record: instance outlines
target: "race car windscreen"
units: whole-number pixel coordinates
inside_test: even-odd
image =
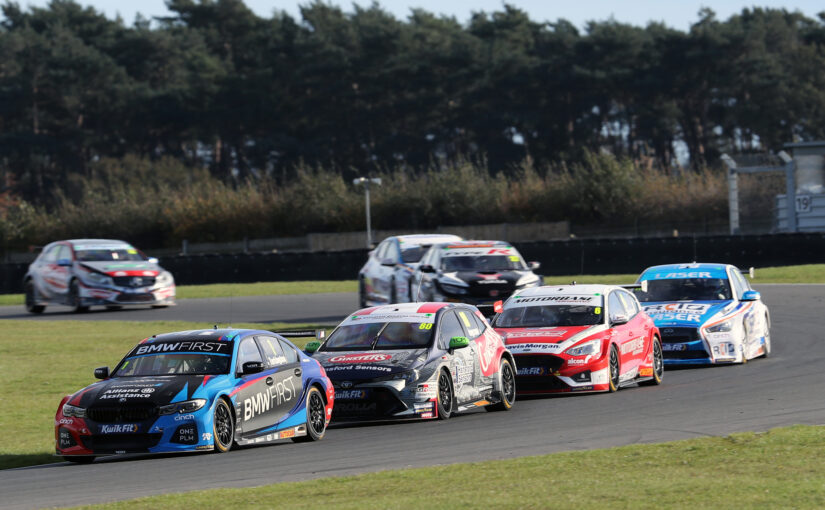
[[[685,301],[690,300],[703,301],[730,300],[732,295],[728,279],[712,278],[687,278],[680,279],[647,280],[647,293],[638,288],[634,291],[640,302],[646,302]]]
[[[427,347],[432,341],[433,323],[399,322],[374,322],[372,323],[353,324],[341,326],[334,331],[319,350],[324,351],[378,350],[395,349],[418,349]]]
[[[230,355],[216,354],[188,353],[165,353],[136,356],[125,359],[112,375],[116,377],[147,376],[174,375],[215,375],[228,373],[231,359]]]
[[[85,262],[126,261],[143,261],[144,259],[137,250],[130,248],[116,248],[94,247],[85,249],[82,247],[74,249],[77,260]]]
[[[514,256],[496,255],[462,256],[443,257],[441,266],[444,272],[485,271],[497,271],[520,270],[526,269],[520,257]]]
[[[545,305],[543,306],[525,306],[509,308],[501,312],[495,319],[492,326],[498,328],[560,327],[585,326],[600,324],[604,321],[602,307],[575,305]]]

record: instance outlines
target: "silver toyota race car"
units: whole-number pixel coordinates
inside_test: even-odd
[[[305,347],[323,366],[335,389],[335,400],[332,421],[360,421],[402,418],[447,419],[454,413],[483,407],[488,410],[509,410],[515,399],[515,367],[512,356],[501,339],[475,307],[463,304],[435,303],[408,303],[367,308],[351,314],[333,331],[323,344],[312,342]]]
[[[109,308],[117,309],[125,305],[150,305],[158,307],[174,305],[176,288],[173,276],[158,265],[157,259],[149,258],[128,243],[116,240],[90,239],[78,239],[54,242],[44,247],[41,253],[30,266],[24,278],[25,306],[30,313],[42,313],[48,304],[52,303],[70,306],[77,312],[85,312],[93,305],[103,305]]]

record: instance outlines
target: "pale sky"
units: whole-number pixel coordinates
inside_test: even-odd
[[[648,21],[663,21],[669,26],[684,30],[697,20],[697,13],[703,7],[710,7],[723,20],[747,7],[757,6],[761,7],[784,8],[790,11],[799,11],[811,18],[816,18],[818,13],[825,11],[825,2],[818,0],[769,1],[715,0],[696,1],[690,0],[635,0],[620,2],[613,0],[510,0],[506,2],[527,12],[534,21],[554,21],[563,17],[581,28],[589,20],[602,20],[613,17],[618,21],[644,27]],[[467,22],[472,12],[502,10],[503,0],[381,0],[379,4],[400,19],[405,19],[412,8],[419,7],[427,11],[456,17],[461,22]],[[148,17],[169,15],[164,0],[78,0],[79,4],[92,6],[111,18],[119,14],[129,26],[138,12]],[[260,16],[269,18],[274,10],[283,10],[300,20],[299,5],[309,5],[309,0],[245,0],[246,5]],[[46,6],[49,0],[17,0],[21,6]],[[332,4],[342,6],[345,11],[352,11],[353,2],[349,0],[326,0]],[[369,7],[371,0],[354,2]]]

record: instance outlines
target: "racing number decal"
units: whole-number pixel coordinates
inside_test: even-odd
[[[419,327],[419,329],[424,330],[428,330],[432,329],[433,325],[433,323],[421,323]]]

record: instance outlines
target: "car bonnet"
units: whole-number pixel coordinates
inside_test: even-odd
[[[122,406],[150,404],[159,406],[199,398],[208,398],[209,393],[206,387],[213,382],[225,376],[205,375],[168,375],[166,376],[127,377],[116,377],[95,383],[74,394],[67,402],[73,405],[86,408],[92,406]]]

